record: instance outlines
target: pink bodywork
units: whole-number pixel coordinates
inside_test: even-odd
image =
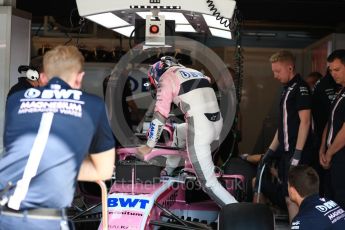
[[[133,184],[114,183],[110,189],[108,196],[108,229],[154,229],[154,225],[150,225],[150,221],[155,220],[163,220],[162,214],[165,213],[153,203],[156,202],[164,207],[178,216],[191,217],[191,219],[196,218],[210,222],[215,221],[218,215],[220,208],[211,200],[202,201],[188,204],[186,202],[184,181],[179,180],[171,177],[166,180],[163,180],[159,183],[153,184],[131,183]],[[189,162],[186,151],[164,148],[156,148],[150,154],[145,155],[145,160],[149,160],[157,156],[166,155],[180,155],[184,157],[186,165],[186,171],[194,172]],[[243,175],[221,175],[226,182],[226,186],[231,193],[234,189],[233,181],[237,179],[244,181]],[[136,148],[120,148],[116,150],[120,160],[124,160],[128,156],[135,154]],[[102,229],[102,222],[99,229]],[[116,207],[112,207],[115,203]]]

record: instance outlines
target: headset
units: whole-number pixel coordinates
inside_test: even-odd
[[[20,65],[18,68],[18,72],[21,74],[22,72],[26,72],[25,75],[26,73],[26,78],[31,81],[38,81],[39,77],[39,73],[37,69],[35,67],[31,66],[24,65]]]
[[[175,58],[171,56],[164,56],[162,57],[161,58],[162,63],[163,61],[164,67],[164,68],[168,68],[172,66],[176,66],[179,65],[179,61]]]

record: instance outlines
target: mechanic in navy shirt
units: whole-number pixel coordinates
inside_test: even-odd
[[[328,69],[326,75],[318,81],[315,84],[312,96],[312,114],[314,125],[314,130],[313,130],[317,137],[319,143],[317,147],[320,147],[322,135],[323,131],[328,119],[330,110],[331,110],[331,105],[335,98],[338,91],[340,87],[334,80]]]
[[[345,185],[344,181],[345,169],[345,124],[344,126],[345,118],[345,50],[343,49],[333,51],[328,57],[327,60],[329,64],[329,69],[335,81],[342,87],[332,105],[331,112],[325,129],[322,138],[321,146],[319,152],[320,163],[324,169],[330,169],[332,199],[333,198],[344,210],[345,206]]]
[[[0,217],[0,230],[25,229],[47,229],[51,230],[66,229],[66,218],[64,214],[64,209],[70,206],[75,191],[76,179],[88,181],[105,180],[110,178],[113,172],[115,153],[114,147],[115,143],[107,117],[105,105],[101,98],[84,92],[80,90],[84,74],[83,69],[84,58],[75,46],[57,46],[45,54],[43,62],[44,72],[40,75],[50,80],[46,86],[39,88],[32,88],[12,94],[8,99],[6,105],[4,139],[5,152],[0,161],[0,192],[1,196]]]
[[[298,166],[291,168],[288,175],[288,190],[290,199],[299,206],[299,211],[293,220],[291,225],[291,229],[310,230],[310,229],[317,230],[345,229],[345,211],[336,203],[332,200],[322,198],[318,195],[319,185],[319,178],[315,170],[311,167],[304,165],[298,165]]]
[[[326,75],[318,81],[316,83],[312,95],[312,104],[313,136],[313,142],[315,150],[318,152],[320,148],[322,137],[323,132],[327,122],[331,109],[331,105],[335,98],[337,93],[340,88],[338,84],[334,80],[329,71],[329,69],[327,69]],[[330,197],[330,185],[329,172],[321,167],[319,159],[319,154],[315,154],[312,159],[311,165],[318,173],[320,180],[320,196]]]
[[[296,165],[303,162],[307,164],[309,155],[308,151],[311,146],[310,132],[311,118],[311,99],[308,85],[303,80],[300,75],[295,73],[295,57],[291,52],[283,50],[272,55],[270,60],[274,77],[284,85],[280,99],[278,127],[272,142],[268,150],[264,156],[261,165],[266,163],[274,157],[278,157],[278,176],[283,187],[282,192],[276,195],[281,196],[278,200],[285,200],[286,205],[289,213],[290,222],[297,212],[297,206],[289,200],[287,189],[287,174],[291,165]],[[257,191],[259,180],[257,180],[254,190]],[[257,192],[254,195],[254,202],[257,197]],[[263,167],[259,166],[258,175],[260,170]]]

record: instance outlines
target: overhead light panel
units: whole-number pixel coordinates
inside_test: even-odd
[[[112,13],[101,13],[103,14],[98,14],[85,17],[88,18],[90,20],[102,25],[103,26],[107,28],[114,28],[118,27],[129,26],[130,24],[124,20],[117,16]]]
[[[176,32],[194,32],[194,33],[196,32],[194,28],[190,24],[184,25],[186,24],[180,25],[182,24],[176,24],[175,29]]]
[[[207,25],[208,25],[208,27],[218,28],[219,29],[226,30],[230,30],[230,28],[225,26],[224,24],[221,24],[221,21],[216,19],[216,17],[214,16],[209,15],[205,14],[202,14],[204,19],[205,20]],[[227,22],[225,23],[228,24],[230,23],[230,19],[226,18],[222,19],[223,22]]]
[[[113,29],[113,31],[114,31],[123,35],[127,37],[131,37],[130,36],[133,31],[135,27],[133,26],[125,26],[127,27],[122,27]],[[133,35],[134,37],[134,32]]]
[[[165,20],[174,20],[176,24],[189,24],[188,20],[186,18],[182,13],[174,12],[159,12],[159,15],[161,15],[165,16]],[[152,14],[151,12],[137,12],[137,13],[141,18],[146,19],[146,16]]]
[[[232,36],[230,31],[229,30],[225,30],[213,28],[209,28],[212,35],[218,37],[229,39],[232,39]]]

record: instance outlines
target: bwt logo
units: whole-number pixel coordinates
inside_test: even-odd
[[[180,70],[179,72],[183,78],[187,79],[190,78],[204,78],[204,74],[203,74],[200,72],[189,72]]]
[[[82,95],[82,92],[78,90],[68,89],[60,89],[62,90],[56,89],[46,89],[41,92],[40,90],[33,88],[29,88],[31,89],[26,90],[24,94],[25,98],[29,98],[30,99],[39,97],[45,99],[68,99],[71,97],[76,100],[80,100],[80,96]]]
[[[149,203],[149,200],[144,199],[122,198],[108,198],[108,207],[125,207],[131,208],[138,207],[138,205],[140,209],[145,209],[147,204]]]
[[[314,207],[319,210],[321,212],[325,212],[332,209],[333,208],[337,206],[337,204],[333,201],[330,201],[326,202],[322,205],[318,205]]]

